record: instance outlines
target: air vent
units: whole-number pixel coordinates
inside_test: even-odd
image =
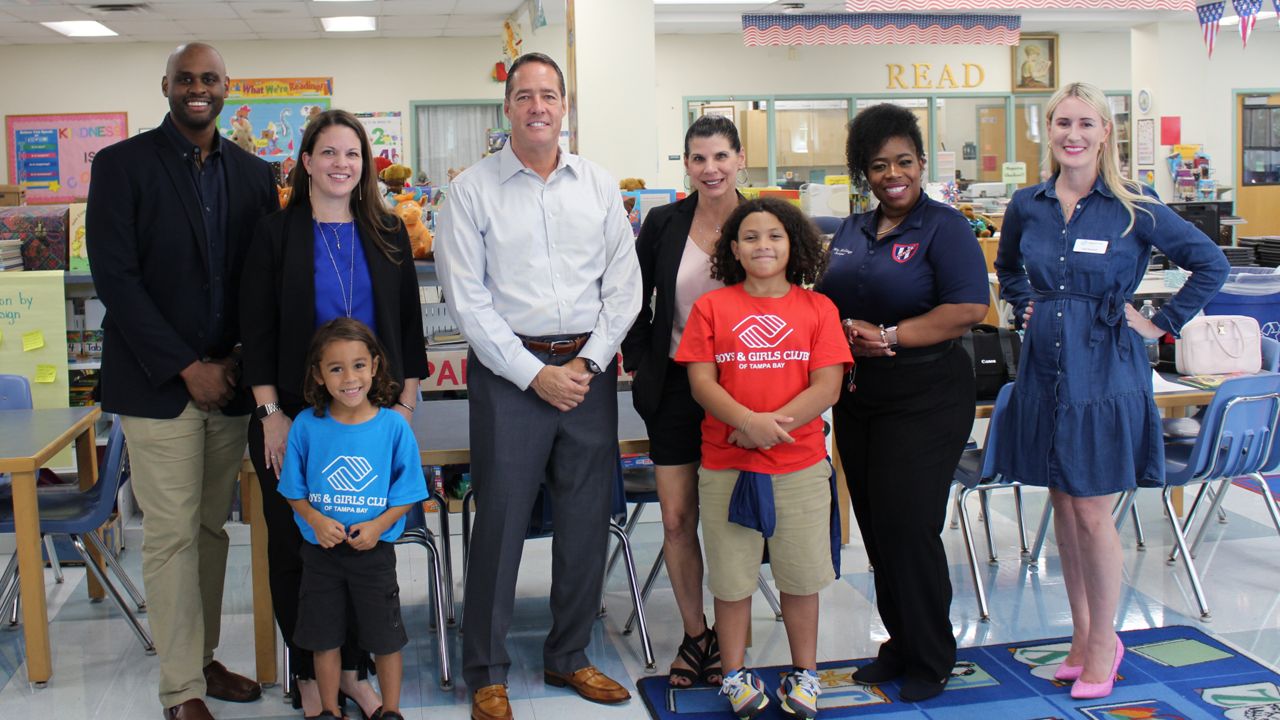
[[[94,15],[115,17],[126,15],[137,15],[146,14],[152,11],[148,3],[109,3],[107,4],[96,4],[83,8],[89,13]]]

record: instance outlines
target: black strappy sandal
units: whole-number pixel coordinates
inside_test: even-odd
[[[719,686],[723,678],[723,671],[718,640],[718,636],[714,627],[708,626],[702,636],[707,639],[706,648],[703,655],[703,663],[701,667],[701,680],[708,685]]]
[[[678,659],[683,660],[688,668],[671,667],[669,674],[669,686],[678,689],[693,688],[701,678],[706,659],[704,644],[708,630],[697,636],[692,636],[685,634],[677,652]],[[687,684],[678,684],[670,681],[678,678],[685,680]]]

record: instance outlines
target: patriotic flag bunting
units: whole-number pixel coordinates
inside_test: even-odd
[[[1190,11],[1195,7],[1195,0],[1005,0],[999,3],[1000,10],[1047,9],[1100,10],[1145,10]],[[994,8],[993,0],[845,0],[845,10],[852,13],[867,12],[923,12],[986,11]]]
[[[1219,24],[1223,15],[1225,0],[1217,0],[1219,1],[1197,6],[1197,11],[1199,22],[1202,28],[1204,42],[1208,50],[1208,54],[1211,59],[1214,49],[1215,39],[1219,29]]]
[[[1233,7],[1240,21],[1239,28],[1243,45],[1247,47],[1248,38],[1256,26],[1257,15],[1262,5],[1262,0],[1232,0]]]
[[[742,16],[744,44],[750,46],[809,45],[881,45],[914,44],[956,45],[966,44],[989,45],[1017,45],[1020,39],[1020,17],[997,15],[937,15],[898,13],[816,14],[746,14]]]

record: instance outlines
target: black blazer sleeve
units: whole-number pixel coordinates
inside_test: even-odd
[[[262,219],[257,223],[242,271],[240,295],[240,322],[244,379],[250,387],[257,385],[277,385],[276,371],[279,361],[280,314],[282,287],[279,274],[281,234],[279,228],[285,211],[280,211]]]
[[[653,328],[653,306],[652,297],[654,291],[658,250],[658,245],[667,224],[665,217],[656,217],[657,210],[651,212],[642,226],[636,242],[636,252],[642,276],[642,304],[639,314],[621,344],[625,371],[633,372],[637,369],[649,349]]]
[[[399,304],[401,363],[404,378],[426,379],[428,372],[421,312],[421,301],[416,270],[410,242],[402,221],[398,226],[394,241],[395,246],[399,252],[399,273],[400,283]]]

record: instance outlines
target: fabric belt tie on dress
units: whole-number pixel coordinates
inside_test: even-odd
[[[550,341],[534,339],[518,336],[524,347],[532,351],[556,356],[571,355],[577,353],[585,344],[590,337],[589,333],[563,339]]]
[[[1131,343],[1123,342],[1121,333],[1127,326],[1125,319],[1125,307],[1128,303],[1125,293],[1118,289],[1099,295],[1085,293],[1064,291],[1038,292],[1039,299],[1047,300],[1064,299],[1073,299],[1086,301],[1094,304],[1096,308],[1094,316],[1095,322],[1090,334],[1090,347],[1094,347],[1101,343],[1106,334],[1110,331],[1115,339],[1115,344],[1122,359],[1128,359]]]

